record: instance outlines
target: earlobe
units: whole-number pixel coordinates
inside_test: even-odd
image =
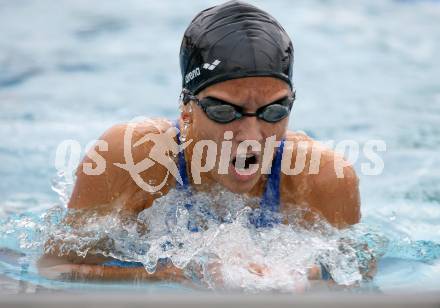
[[[193,121],[192,102],[189,102],[185,104],[182,102],[180,107],[181,113],[181,119],[183,123],[183,125],[181,128],[180,135],[180,139],[182,143],[186,141],[188,134],[190,125],[191,125]]]
[[[190,102],[186,104],[181,103],[181,118],[183,122],[187,124],[191,124],[193,121],[192,102]]]

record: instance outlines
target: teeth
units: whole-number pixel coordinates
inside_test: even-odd
[[[247,155],[241,154],[239,154],[235,157],[239,158],[237,157],[244,158],[242,157],[247,158],[248,158],[256,156],[256,155],[251,153],[249,154],[245,154]]]

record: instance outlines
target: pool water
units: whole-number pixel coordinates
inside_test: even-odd
[[[57,146],[65,139],[79,140],[84,154],[86,145],[114,123],[127,121],[138,115],[173,118],[178,116],[177,100],[180,87],[178,53],[184,29],[196,13],[216,2],[194,1],[190,3],[169,1],[152,2],[138,1],[114,2],[102,1],[0,1],[0,171],[0,276],[56,290],[124,288],[124,285],[73,283],[45,280],[36,273],[35,262],[42,250],[42,241],[60,228],[57,224],[65,213],[65,201],[72,184],[64,178],[58,178],[54,163]],[[440,291],[440,127],[440,58],[440,1],[368,1],[361,2],[302,0],[293,2],[285,0],[276,2],[250,1],[274,15],[291,36],[295,47],[294,81],[298,92],[289,127],[294,130],[302,130],[317,140],[356,140],[362,144],[372,139],[385,140],[387,151],[380,154],[384,162],[384,170],[380,175],[370,176],[361,173],[362,154],[355,165],[359,175],[362,201],[362,223],[349,234],[331,233],[337,238],[349,236],[361,243],[367,240],[381,257],[373,284],[376,291],[388,293],[407,291]],[[315,248],[325,239],[296,230],[281,230],[279,234],[250,233],[246,243],[253,249],[263,249],[252,241],[255,237],[279,238],[294,234],[296,240],[318,239]],[[186,288],[177,284],[137,284],[136,288],[153,292],[158,289],[185,292]],[[270,281],[245,280],[241,284],[246,290],[263,291]],[[245,232],[242,224],[231,224],[219,234],[227,235],[234,227]],[[242,203],[230,196],[231,207]],[[231,285],[244,278],[230,276]],[[276,256],[283,256],[290,251],[283,250]],[[274,262],[273,256],[267,256],[266,262]],[[160,201],[175,204],[176,199]],[[180,240],[191,242],[191,236]],[[280,289],[287,288],[278,280]],[[300,261],[305,255],[296,254]]]

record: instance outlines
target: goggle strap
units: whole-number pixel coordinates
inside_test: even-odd
[[[198,100],[198,98],[191,93],[188,89],[184,88],[183,88],[180,95],[180,98],[184,105],[188,104],[191,100]]]

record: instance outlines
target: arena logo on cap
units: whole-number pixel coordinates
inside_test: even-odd
[[[187,74],[186,73],[185,79],[185,83],[189,83],[188,82],[201,75],[200,68],[198,67],[196,68]]]
[[[215,60],[211,63],[205,63],[203,66],[204,69],[213,70],[221,63],[221,61],[217,59]]]

